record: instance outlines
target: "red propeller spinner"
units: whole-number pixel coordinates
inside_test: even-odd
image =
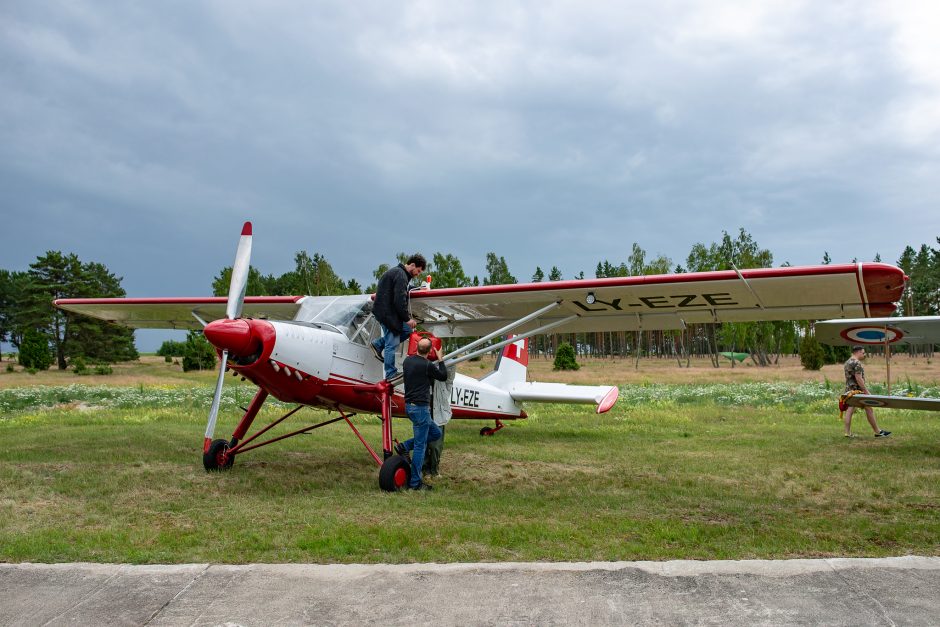
[[[210,322],[204,329],[204,334],[206,338],[212,345],[221,350],[228,351],[232,356],[241,357],[253,355],[260,352],[266,337],[273,337],[274,333],[273,327],[270,323],[260,320],[234,319],[221,319]]]

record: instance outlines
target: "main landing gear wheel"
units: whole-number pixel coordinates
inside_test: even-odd
[[[203,456],[204,466],[207,472],[228,470],[233,466],[234,460],[234,455],[228,455],[229,443],[223,439],[217,439],[211,443],[208,450]]]
[[[400,455],[393,455],[385,460],[380,468],[379,477],[379,485],[382,490],[389,492],[393,492],[401,490],[407,487],[410,478],[411,470],[410,462],[405,458]]]

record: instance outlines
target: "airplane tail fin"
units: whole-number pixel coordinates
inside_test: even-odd
[[[487,383],[508,391],[513,400],[518,402],[525,401],[589,404],[595,405],[598,414],[607,412],[618,401],[619,389],[615,386],[589,386],[552,383],[526,382],[529,360],[528,339],[522,339],[505,346],[497,359],[494,371],[484,378]]]
[[[497,387],[505,388],[514,383],[525,382],[527,377],[527,369],[529,361],[528,346],[528,337],[504,346],[498,357],[493,371],[484,378],[488,383]]]

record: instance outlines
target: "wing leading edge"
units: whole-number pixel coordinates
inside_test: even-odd
[[[195,298],[181,297],[177,298],[113,298],[91,299],[59,299],[53,304],[61,309],[94,317],[132,328],[177,329],[202,329],[202,325],[196,317],[208,322],[226,317],[227,297],[207,297]],[[302,296],[245,297],[242,315],[251,318],[283,320],[293,320],[301,305]]]
[[[646,330],[680,329],[691,323],[842,318],[863,318],[888,315],[895,310],[894,302],[900,298],[906,278],[900,268],[880,263],[853,264],[722,271],[711,272],[424,290],[412,292],[411,301],[412,311],[424,327],[440,337],[484,335],[553,303],[560,303],[555,309],[515,330],[518,334],[568,317],[575,317],[552,330],[557,333],[591,331]]]

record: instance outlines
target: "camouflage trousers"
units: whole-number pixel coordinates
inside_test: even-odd
[[[439,473],[439,465],[441,456],[444,446],[444,440],[446,427],[441,426],[440,429],[442,434],[440,438],[432,442],[428,442],[426,450],[424,462],[422,470],[423,474],[436,477]]]

